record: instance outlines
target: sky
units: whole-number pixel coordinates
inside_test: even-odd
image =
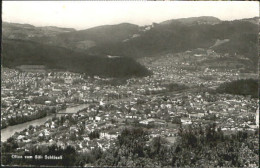
[[[259,3],[255,1],[231,1],[227,2],[221,1],[181,1],[183,2],[177,1],[148,1],[150,2],[141,1],[64,1],[4,1],[2,5],[2,20],[8,22],[31,24],[35,26],[53,26],[73,28],[80,30],[102,25],[113,24],[117,24],[125,22],[140,25],[140,26],[152,24],[153,22],[157,23],[171,19],[192,17],[201,16],[213,16],[223,20],[232,20],[244,18],[249,18],[259,16]]]

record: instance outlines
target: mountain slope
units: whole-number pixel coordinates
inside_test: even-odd
[[[135,25],[127,23],[121,23],[123,24],[113,25],[108,25],[100,26],[84,30],[77,31],[66,33],[61,33],[54,37],[43,38],[39,38],[38,40],[44,43],[61,46],[73,49],[76,49],[85,50],[95,46],[102,45],[112,44],[120,42],[138,32],[139,28],[137,25]]]
[[[99,52],[108,54],[117,55],[136,57],[149,56],[156,55],[160,54],[164,52],[173,52],[171,53],[181,52],[192,49],[201,48],[208,48],[212,46],[219,40],[229,39],[228,42],[215,48],[216,51],[223,53],[228,53],[233,54],[235,53],[244,55],[248,57],[254,61],[257,57],[257,41],[258,29],[257,25],[253,24],[249,22],[241,21],[233,21],[229,22],[222,22],[218,24],[210,25],[211,24],[191,25],[188,26],[174,22],[170,24],[158,24],[153,27],[148,31],[143,32],[138,38],[134,38],[127,41],[123,43],[111,44],[102,45],[91,48],[90,51],[98,53]]]
[[[96,27],[84,30],[64,32],[60,31],[54,35],[47,34],[47,35],[42,34],[38,36],[29,39],[37,42],[54,46],[58,46],[79,52],[87,53],[87,55],[113,55],[133,58],[162,55],[166,53],[174,53],[201,48],[207,49],[211,48],[216,52],[224,56],[232,59],[234,57],[244,57],[249,59],[252,64],[251,66],[257,68],[257,63],[258,57],[257,53],[258,37],[258,24],[256,24],[259,18],[253,18],[231,21],[222,21],[214,17],[195,17],[191,18],[175,19],[152,25],[140,27],[136,25],[125,23],[114,25],[108,25]],[[26,25],[21,26],[15,31],[28,32],[34,26]],[[10,38],[6,34],[6,26],[3,26],[3,37]],[[17,39],[21,39],[15,32]],[[29,38],[23,37],[25,39]]]
[[[16,66],[23,65],[44,65],[48,68],[53,69],[58,69],[71,71],[76,72],[85,73],[89,75],[95,75],[111,77],[118,77],[145,76],[151,73],[144,67],[135,61],[131,58],[124,57],[114,58],[110,58],[106,56],[102,55],[96,56],[89,56],[83,53],[77,52],[61,47],[56,47],[30,41],[22,40],[3,40],[2,47],[3,45],[2,56],[2,65],[5,67],[15,68]]]
[[[255,18],[250,18],[242,19],[242,21],[245,21],[255,24],[257,24],[258,26],[260,17],[253,17]]]
[[[174,23],[178,23],[186,25],[204,24],[208,24],[212,25],[217,24],[221,22],[221,20],[215,17],[207,16],[202,16],[200,17],[192,17],[188,18],[174,19],[165,21],[160,23],[160,24],[165,25]]]
[[[31,40],[37,40],[37,38],[42,37],[54,36],[58,34],[67,32],[71,32],[75,31],[75,29],[69,28],[61,28],[52,26],[40,27],[36,27],[32,25],[28,24],[24,24],[12,23],[3,22],[2,25],[3,40],[4,39],[21,39],[26,40],[24,39]]]
[[[100,26],[84,30],[76,31],[62,32],[60,31],[54,35],[47,35],[43,33],[34,37],[28,39],[39,42],[52,45],[65,47],[73,50],[86,51],[90,54],[104,54],[137,57],[157,55],[166,52],[180,52],[192,49],[201,48],[208,48],[214,45],[217,40],[222,40],[229,39],[227,43],[220,45],[214,48],[217,52],[234,54],[235,53],[245,55],[255,60],[255,54],[257,42],[255,39],[258,34],[258,27],[256,23],[260,18],[253,18],[231,21],[222,21],[214,17],[204,16],[202,17],[197,17],[177,19],[170,20],[144,27],[140,27],[136,25],[125,23],[114,25],[110,25]],[[19,31],[26,32],[34,26],[26,25],[20,26]],[[3,26],[3,37],[9,37],[6,28],[8,26]]]

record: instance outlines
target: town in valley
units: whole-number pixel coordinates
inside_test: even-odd
[[[88,7],[89,2],[57,2],[58,7],[50,8],[48,2],[42,2],[42,9],[39,9],[31,2],[24,6],[23,2],[4,2],[3,9],[1,65],[1,166],[13,166],[38,167],[42,166],[87,167],[209,167],[259,167],[259,59],[259,12],[259,4],[246,2],[226,4],[224,8],[212,2],[207,4],[218,11],[213,15],[201,1],[191,5],[198,10],[199,16],[185,6],[170,8],[163,5],[154,4],[148,7],[141,4],[134,9],[142,11],[132,11],[131,18],[122,11],[131,11],[130,4],[119,8],[111,8],[103,2],[95,6],[94,2]],[[240,12],[251,5],[253,7],[258,6],[258,11]],[[161,17],[153,15],[155,9],[162,12]],[[93,18],[95,11],[100,11],[100,17]],[[41,13],[45,8],[51,12]],[[12,16],[12,10],[19,13]],[[26,15],[31,19],[23,20]],[[100,10],[102,6],[109,10]],[[71,4],[66,6],[58,3]],[[147,11],[151,16],[145,16]],[[19,3],[19,10],[15,10]],[[229,15],[233,12],[234,16]]]
[[[29,151],[35,147],[44,148],[55,144],[64,149],[68,146],[72,146],[78,153],[84,153],[99,148],[104,152],[114,145],[117,138],[124,129],[134,127],[140,127],[148,130],[150,141],[155,137],[165,138],[171,145],[178,141],[178,132],[181,127],[187,128],[191,126],[205,126],[213,123],[227,135],[241,131],[245,131],[254,134],[259,125],[256,114],[260,115],[257,109],[258,99],[249,95],[235,95],[224,93],[217,93],[212,91],[223,83],[238,80],[257,79],[257,74],[251,73],[242,73],[238,70],[230,68],[225,70],[219,68],[201,67],[196,69],[192,64],[201,62],[208,57],[207,53],[212,53],[212,58],[221,56],[208,49],[203,56],[196,57],[196,50],[176,54],[182,56],[177,59],[170,54],[155,59],[151,58],[143,58],[138,60],[152,71],[153,75],[142,78],[119,79],[115,78],[102,78],[98,76],[89,77],[83,74],[58,71],[47,71],[43,66],[33,65],[25,65],[16,69],[2,68],[2,92],[1,123],[2,131],[13,125],[25,123],[29,121],[48,116],[53,116],[40,125],[29,126],[7,138],[18,145],[14,151],[18,153]],[[69,113],[59,114],[63,109],[87,104],[77,111]],[[195,57],[190,60],[184,57]],[[257,138],[254,138],[255,144],[257,144]],[[257,163],[251,162],[252,166]]]

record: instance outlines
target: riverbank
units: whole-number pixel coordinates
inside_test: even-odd
[[[32,116],[28,117],[20,117],[17,119],[16,117],[15,119],[12,123],[11,121],[12,124],[8,124],[7,126],[1,126],[1,130],[5,128],[7,128],[11,126],[15,126],[16,125],[21,124],[32,121],[34,120],[43,118],[47,116],[47,112],[43,112],[45,113],[41,113],[43,114],[37,117],[30,117]],[[54,113],[51,113],[52,116]]]
[[[2,122],[1,130],[7,128],[11,126],[15,126],[16,125],[21,124],[35,120],[43,118],[47,116],[55,114],[56,113],[50,110],[47,111],[41,111],[38,113],[32,116],[24,116],[13,118],[11,118],[7,125],[4,125]],[[65,110],[67,108],[71,108],[76,107],[81,105],[83,104],[71,104],[67,105],[63,108],[58,109],[61,111],[61,110]]]
[[[1,129],[1,141],[3,142],[7,140],[9,138],[15,134],[15,132],[20,132],[27,128],[31,125],[33,126],[42,125],[48,120],[52,118],[54,115],[53,113],[52,115],[48,115],[45,117],[38,119],[27,122],[20,124],[15,125],[13,126],[9,126],[5,128]],[[60,113],[72,113],[70,114],[76,113],[81,110],[89,106],[89,104],[80,104],[80,105],[72,107],[69,107],[65,109],[61,110],[57,113],[60,117],[61,116],[66,114],[58,114]]]

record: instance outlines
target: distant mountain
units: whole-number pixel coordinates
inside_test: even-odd
[[[6,39],[23,39],[23,40],[27,39],[34,40],[35,38],[49,36],[54,36],[61,33],[77,31],[75,29],[69,28],[61,28],[52,26],[40,27],[36,27],[32,25],[28,24],[23,24],[13,23],[3,22],[2,25],[2,30],[3,38]]]
[[[242,21],[246,21],[251,23],[259,25],[259,21],[260,17],[256,17],[252,18],[242,19]]]
[[[3,23],[3,39],[22,39],[34,41],[37,46],[42,44],[58,48],[69,49],[68,52],[83,53],[89,56],[107,55],[125,57],[130,57],[134,58],[152,56],[159,56],[168,53],[174,53],[201,48],[207,49],[210,48],[222,55],[232,58],[240,55],[249,59],[253,67],[257,68],[258,52],[258,23],[259,17],[246,19],[230,21],[222,21],[214,17],[202,16],[204,17],[197,17],[177,19],[170,20],[141,27],[133,24],[125,23],[114,25],[106,25],[78,31],[71,29],[52,27],[35,27],[31,25],[23,24],[17,24]],[[34,51],[34,47],[27,47],[29,53]],[[69,60],[69,54],[63,54],[68,56]]]
[[[121,23],[123,24],[113,25],[108,25],[100,26],[84,30],[70,32],[68,33],[61,33],[54,37],[50,37],[46,38],[44,37],[37,39],[40,41],[44,43],[61,46],[73,49],[76,49],[85,50],[95,46],[113,44],[120,42],[121,42],[125,39],[130,37],[135,34],[139,32],[139,26],[133,24],[125,23]]]
[[[99,54],[117,55],[133,57],[152,56],[160,54],[163,52],[180,52],[191,49],[202,48],[208,48],[214,45],[217,41],[228,39],[229,41],[225,43],[218,44],[214,49],[219,52],[223,52],[233,54],[238,50],[237,54],[249,55],[254,50],[257,43],[255,39],[258,33],[258,27],[255,23],[260,19],[258,17],[232,21],[222,21],[217,18],[208,16],[204,16],[200,17],[195,17],[178,19],[174,19],[162,22],[158,24],[155,23],[151,25],[140,27],[133,24],[125,23],[114,25],[106,25],[78,31],[71,29],[51,27],[44,27],[42,28],[24,24],[13,24],[4,22],[3,27],[3,39],[27,39],[46,44],[65,47],[74,50],[86,51],[90,54],[94,55]]]
[[[26,40],[3,40],[2,47],[3,45],[2,56],[2,64],[4,67],[15,68],[20,65],[44,65],[50,69],[57,69],[70,71],[75,72],[85,73],[89,75],[96,75],[108,77],[130,77],[134,76],[138,77],[145,76],[149,75],[150,73],[146,68],[131,58],[125,57],[109,57],[104,55],[90,56],[85,54],[61,47],[51,46]]]
[[[173,53],[182,52],[187,50],[199,48],[203,48],[207,49],[216,44],[217,40],[222,40],[229,39],[225,41],[225,42],[214,47],[214,51],[221,53],[228,53],[231,55],[237,54],[244,55],[254,61],[258,58],[257,54],[257,50],[258,26],[252,23],[245,21],[241,21],[224,21],[214,25],[208,24],[196,24],[188,26],[184,24],[180,24],[177,22],[173,22],[169,24],[154,24],[148,31],[144,31],[136,38],[132,38],[127,41],[118,43],[101,45],[90,48],[89,51],[96,53],[104,53],[113,55],[117,55],[134,57],[153,56],[160,55],[163,53]]]
[[[195,25],[204,24],[208,24],[212,25],[217,24],[221,22],[221,20],[215,17],[207,16],[203,16],[199,17],[193,17],[187,18],[175,19],[169,20],[159,23],[160,24],[165,25],[175,23],[177,23],[185,25]]]

